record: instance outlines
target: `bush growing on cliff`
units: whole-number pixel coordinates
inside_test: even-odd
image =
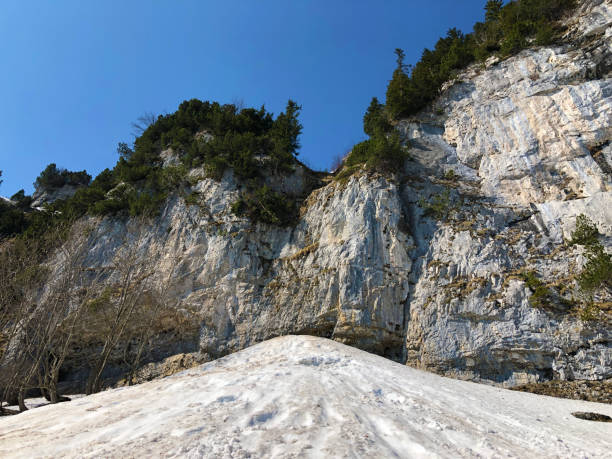
[[[423,208],[425,216],[431,216],[439,220],[446,218],[449,214],[449,212],[452,208],[451,196],[450,189],[446,188],[441,192],[433,195],[429,201],[423,198],[419,199],[419,206]]]
[[[120,159],[115,170],[119,180],[137,186],[139,193],[127,197],[130,213],[148,212],[162,202],[166,193],[177,187],[181,180],[175,177],[168,181],[168,168],[162,168],[159,153],[169,147],[178,155],[186,168],[202,166],[211,177],[220,180],[225,170],[231,168],[236,176],[247,184],[247,193],[256,196],[263,183],[263,175],[287,173],[292,170],[300,146],[298,139],[302,129],[298,119],[301,106],[289,99],[285,111],[279,114],[275,120],[262,106],[259,110],[251,108],[239,110],[233,105],[222,105],[193,99],[182,103],[176,113],[160,117],[146,129],[135,142],[133,151]],[[247,212],[255,220],[266,214],[266,212]],[[286,221],[280,215],[275,221]],[[247,196],[244,202],[254,202]]]
[[[85,170],[77,172],[73,172],[62,168],[58,168],[53,162],[45,168],[37,178],[34,184],[37,189],[55,189],[60,188],[66,185],[77,186],[86,186],[91,182],[91,177]]]
[[[409,114],[409,101],[414,98],[413,92],[414,88],[411,84],[411,80],[408,74],[405,66],[403,62],[405,57],[404,51],[399,48],[395,50],[397,66],[388,85],[386,93],[386,106],[389,113],[390,117],[396,119]]]
[[[551,292],[537,276],[536,271],[526,271],[521,273],[521,277],[532,292],[532,296],[528,299],[532,307],[542,308],[547,305],[550,300]]]
[[[294,201],[280,194],[273,191],[265,185],[261,187],[243,194],[232,206],[232,210],[234,214],[247,217],[253,221],[283,226],[294,223],[297,217],[297,209]]]
[[[569,243],[571,245],[576,245],[590,246],[598,243],[599,232],[593,221],[583,214],[581,214],[576,217],[576,222],[575,229],[572,233]]]
[[[32,197],[24,193],[26,192],[22,189],[9,198],[15,203],[16,207],[22,210],[28,210],[32,202]]]
[[[11,236],[22,232],[27,226],[27,222],[22,208],[19,202],[18,202],[16,207],[0,198],[0,240],[4,237]],[[18,198],[21,198],[22,191],[17,193],[10,199],[14,201]],[[0,184],[2,184],[2,172],[0,169]]]
[[[403,63],[403,52],[397,49],[398,65],[387,88],[386,112],[395,119],[416,114],[437,96],[443,84],[454,77],[457,71],[476,61],[483,61],[495,53],[505,57],[517,53],[533,42],[538,45],[547,45],[553,43],[560,30],[556,21],[576,4],[574,0],[513,0],[504,5],[501,0],[489,0],[485,6],[485,21],[476,23],[471,33],[465,35],[456,29],[450,29],[445,37],[439,39],[433,50],[425,49],[420,59],[409,73]]]
[[[345,158],[336,160],[336,165],[332,169],[339,172],[335,179],[342,180],[348,177],[358,169],[363,163],[368,169],[384,173],[391,173],[401,171],[408,156],[400,141],[399,134],[393,131],[385,105],[381,104],[374,96],[363,118],[363,130],[370,138],[355,145]],[[395,84],[387,95],[387,99],[392,98],[398,99],[403,97],[405,87],[401,86],[408,80],[398,77]],[[407,78],[403,62],[404,54],[402,50],[396,49],[398,67],[395,71]]]
[[[302,126],[299,121],[300,106],[292,100],[288,101],[286,109],[275,118],[262,107],[258,109],[246,108],[239,110],[233,105],[223,105],[192,99],[181,104],[174,114],[148,118],[147,123],[141,124],[140,134],[132,147],[120,142],[117,148],[119,158],[114,168],[104,170],[90,184],[91,178],[85,171],[71,172],[51,164],[37,178],[35,186],[46,188],[57,188],[67,185],[90,185],[80,189],[71,197],[49,205],[47,214],[36,219],[74,219],[86,214],[105,215],[117,213],[152,216],[158,213],[168,194],[186,183],[186,175],[189,168],[202,166],[212,178],[221,179],[226,169],[233,169],[235,176],[246,184],[246,202],[251,203],[263,185],[265,176],[288,173],[293,169],[300,146],[299,142]],[[0,218],[2,235],[19,233],[29,224],[22,224],[20,214],[3,208]],[[161,152],[171,148],[180,161],[179,165],[163,167]],[[271,209],[279,209],[278,218],[265,218],[266,212],[246,212],[254,218],[261,217],[271,222],[286,222],[283,208],[271,205]]]
[[[0,199],[0,238],[10,236],[21,233],[27,226],[27,221],[23,211]]]
[[[608,290],[612,289],[612,255],[608,254],[598,238],[599,232],[595,223],[582,213],[576,219],[576,229],[571,233],[570,245],[576,244],[584,246],[586,250],[585,254],[587,261],[583,269],[577,278],[578,283],[582,290],[589,294],[598,289],[602,288]]]
[[[379,172],[386,173],[394,173],[402,170],[407,157],[407,153],[402,146],[397,132],[386,134],[379,130],[369,139],[355,145],[347,157],[344,163],[345,170],[354,170],[356,165],[365,164],[368,169]]]
[[[587,248],[587,262],[578,277],[578,282],[581,288],[585,291],[592,291],[601,288],[607,289],[609,292],[612,288],[612,256],[605,251],[604,247],[600,244],[595,244]]]
[[[594,301],[594,297],[598,292],[610,295],[612,291],[612,255],[608,254],[599,240],[599,231],[593,221],[583,214],[576,217],[576,229],[572,232],[569,245],[580,245],[584,246],[587,261],[576,279],[580,288],[581,302],[582,306],[578,312],[581,319],[587,321],[596,320],[600,314],[599,304]]]
[[[363,119],[363,127],[364,131],[368,136],[372,137],[378,132],[383,132],[383,133],[391,131],[392,127],[387,118],[384,110],[385,106],[379,102],[377,98],[373,97]]]

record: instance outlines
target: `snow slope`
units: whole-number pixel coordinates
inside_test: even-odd
[[[71,457],[125,456],[238,457],[575,457],[609,457],[612,450],[612,424],[579,420],[570,415],[574,411],[594,411],[612,416],[612,405],[558,399],[511,391],[446,378],[413,369],[330,340],[304,336],[288,336],[274,339],[174,376],[133,387],[117,389],[53,406],[46,406],[16,416],[0,418],[0,457],[66,456]]]

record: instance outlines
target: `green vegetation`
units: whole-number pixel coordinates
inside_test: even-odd
[[[591,246],[587,246],[587,254],[586,252],[587,262],[582,271],[578,277],[578,283],[583,291],[591,292],[600,288],[612,289],[612,256],[605,251],[604,247],[600,244],[595,244]]]
[[[24,201],[18,202],[17,208],[14,206],[0,198],[0,239],[5,236],[10,236],[21,233],[27,226],[27,224],[24,213],[21,209],[20,203],[26,202]],[[12,200],[20,198],[24,191],[22,190],[12,197]],[[2,172],[0,169],[0,184],[2,184]]]
[[[580,288],[577,300],[573,296],[571,301],[562,297],[557,297],[558,301],[567,306],[573,307],[579,318],[584,321],[598,320],[607,303],[597,303],[593,298],[603,290],[609,294],[612,288],[612,255],[607,254],[603,246],[598,239],[599,233],[595,224],[586,215],[579,215],[576,220],[576,228],[571,237],[568,245],[581,245],[585,247],[585,254],[587,261],[582,270],[576,277],[577,282]],[[553,291],[547,287],[537,276],[536,271],[524,271],[520,276],[532,292],[529,302],[534,307],[544,308],[553,301]]]
[[[5,201],[0,201],[0,239],[23,234],[27,237],[43,234],[51,228],[58,225],[60,221],[65,222],[71,220],[74,212],[61,213],[65,208],[65,200],[49,206],[50,212],[40,213],[31,210],[32,197],[25,194],[23,189],[11,196],[12,205]],[[91,181],[91,177],[86,171],[74,172],[59,168],[54,164],[50,164],[44,169],[36,180],[35,185],[38,189],[53,190],[68,185],[82,188],[77,192],[81,194],[88,190],[87,186]]]
[[[127,189],[118,197],[117,202],[128,206],[130,214],[142,214],[158,209],[168,193],[184,181],[187,169],[202,166],[210,177],[220,180],[227,169],[232,169],[236,177],[246,185],[246,190],[235,209],[242,215],[247,215],[256,220],[281,224],[287,222],[284,208],[272,205],[270,191],[263,188],[264,175],[289,173],[296,163],[297,150],[300,146],[298,140],[302,127],[298,120],[301,107],[293,101],[289,101],[285,111],[275,119],[262,106],[259,110],[248,108],[238,111],[234,105],[222,105],[193,99],[182,103],[175,114],[158,117],[157,121],[149,126],[135,142],[133,151],[120,143],[119,149],[120,159],[114,171],[122,182],[133,185],[133,189]],[[170,147],[181,159],[182,167],[174,168],[170,167],[162,168],[159,153]],[[279,215],[269,216],[278,210]],[[292,201],[284,196],[285,201]],[[101,213],[107,209],[100,209]]]
[[[77,186],[86,186],[91,182],[91,177],[85,170],[78,172],[72,172],[65,169],[57,168],[56,164],[52,163],[45,168],[37,178],[34,185],[38,189],[45,189],[47,190],[60,188],[66,185]]]
[[[541,308],[547,305],[550,300],[551,292],[537,276],[536,271],[525,271],[519,275],[531,290],[532,294],[529,299],[531,306]]]
[[[185,204],[189,206],[192,205],[198,205],[200,201],[200,194],[195,191],[190,192],[192,193],[186,194],[183,197]]]
[[[391,131],[392,126],[387,119],[384,112],[384,104],[381,104],[376,97],[373,97],[363,119],[363,128],[365,133],[371,137],[375,136],[379,132],[383,132],[383,133]]]
[[[592,321],[596,321],[600,316],[600,309],[595,304],[591,298],[587,301],[585,301],[581,308],[578,311],[578,316],[581,321],[587,322]]]
[[[518,52],[530,45],[547,45],[553,43],[560,34],[561,29],[556,22],[562,15],[575,6],[575,0],[513,0],[504,5],[502,0],[488,0],[485,6],[485,21],[476,23],[472,33],[465,34],[454,28],[449,30],[445,37],[439,39],[433,50],[425,49],[418,63],[409,67],[404,64],[404,51],[396,48],[397,66],[387,87],[385,113],[388,118],[397,119],[414,115],[437,97],[443,84],[453,78],[457,72],[473,62],[483,61],[494,54],[504,58]]]
[[[9,198],[16,204],[16,207],[22,210],[26,210],[29,209],[32,202],[32,197],[25,194],[24,190],[22,189]]]
[[[599,291],[605,291],[608,295],[612,290],[612,255],[607,253],[599,240],[599,231],[593,221],[583,214],[576,217],[576,229],[571,233],[570,245],[582,245],[585,249],[585,254],[587,261],[582,270],[577,277],[577,281],[581,291],[582,302],[582,306],[579,312],[579,317],[585,321],[596,320],[599,316],[601,312],[597,304],[594,300],[594,295]]]
[[[21,233],[23,231],[27,228],[27,222],[23,211],[0,199],[0,238],[4,236],[10,236]]]
[[[297,219],[297,207],[294,201],[286,198],[284,195],[274,192],[265,185],[243,194],[241,198],[232,205],[232,210],[236,215],[245,216],[254,221],[283,226],[292,224]]]
[[[576,217],[576,227],[571,236],[570,245],[578,244],[585,247],[585,254],[587,262],[577,279],[580,287],[585,294],[591,294],[595,291],[602,288],[608,290],[612,289],[612,255],[608,254],[598,238],[599,232],[593,221],[583,214]]]
[[[13,197],[16,207],[4,202],[0,203],[0,238],[28,232],[31,236],[60,221],[72,221],[86,214],[97,215],[115,214],[137,216],[154,216],[159,212],[169,193],[187,185],[187,171],[194,167],[203,167],[210,177],[220,180],[227,169],[231,169],[244,186],[243,196],[234,207],[237,213],[262,222],[285,225],[290,223],[289,215],[295,215],[296,204],[293,197],[279,195],[264,187],[265,176],[289,174],[297,163],[296,157],[300,146],[298,139],[302,129],[298,119],[301,107],[290,99],[285,110],[275,118],[262,107],[258,109],[247,108],[239,110],[233,105],[223,105],[192,99],[181,104],[175,113],[150,119],[150,124],[143,124],[132,148],[125,143],[118,143],[119,160],[113,169],[105,169],[92,181],[87,171],[71,172],[51,164],[41,172],[35,183],[38,189],[55,189],[68,185],[80,187],[72,197],[46,205],[47,213],[30,212],[31,198],[21,191]],[[179,165],[164,167],[160,153],[170,148],[180,161]]]
[[[476,23],[472,33],[465,34],[455,28],[449,30],[445,37],[439,39],[433,50],[425,49],[419,61],[413,66],[405,65],[405,52],[399,48],[395,50],[397,64],[386,90],[386,104],[381,104],[377,98],[373,98],[363,118],[364,132],[369,135],[370,139],[355,146],[336,178],[344,179],[358,169],[356,164],[365,164],[381,171],[400,170],[399,162],[406,159],[406,155],[400,153],[399,142],[393,139],[384,139],[391,130],[393,121],[416,114],[437,97],[443,84],[457,75],[458,71],[477,61],[482,61],[495,54],[503,58],[518,52],[531,44],[544,45],[554,42],[560,31],[556,21],[575,4],[574,0],[515,0],[503,5],[502,0],[489,0],[485,6],[485,21]]]
[[[370,139],[355,145],[347,157],[344,163],[344,167],[348,170],[354,170],[355,166],[365,164],[368,169],[380,172],[396,172],[402,169],[407,154],[401,144],[398,132],[386,134],[379,129]]]
[[[571,235],[570,245],[577,245],[590,246],[598,244],[599,231],[593,222],[584,214],[581,214],[576,217],[576,225],[574,230]]]
[[[423,198],[419,199],[419,204],[424,210],[424,216],[432,216],[436,219],[441,220],[447,217],[451,207],[450,190],[446,188],[440,193],[433,195],[431,200],[429,202]]]

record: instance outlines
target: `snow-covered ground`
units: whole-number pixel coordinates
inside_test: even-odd
[[[290,336],[271,340],[218,360],[167,378],[128,388],[117,389],[53,406],[46,406],[15,416],[0,418],[0,457],[68,456],[73,457],[252,457],[562,457],[584,458],[610,457],[612,453],[612,424],[579,420],[569,414],[574,411],[591,411],[612,415],[611,405],[559,399],[512,391],[450,379],[412,369],[385,359],[329,340],[303,336]]]

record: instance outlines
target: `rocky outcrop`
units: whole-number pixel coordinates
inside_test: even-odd
[[[238,198],[240,186],[229,171],[220,182],[203,177],[202,171],[191,171],[188,205],[181,193],[170,198],[160,216],[152,221],[110,218],[89,221],[93,228],[86,241],[86,267],[92,271],[116,266],[121,247],[147,259],[159,284],[166,283],[173,307],[186,319],[173,327],[191,331],[159,341],[158,361],[174,353],[198,353],[197,361],[214,358],[281,334],[309,334],[328,337],[422,368],[455,377],[513,385],[553,379],[604,379],[612,377],[609,313],[592,322],[579,318],[575,277],[586,261],[581,247],[565,245],[578,214],[587,214],[605,235],[602,241],[609,251],[612,239],[612,185],[611,178],[612,98],[610,31],[612,8],[610,1],[589,1],[580,6],[579,20],[571,19],[566,45],[526,50],[506,61],[473,66],[448,85],[430,110],[398,125],[412,155],[403,173],[391,178],[359,172],[344,182],[329,180],[311,193],[302,206],[299,224],[288,229],[253,223],[232,214],[230,205]],[[296,195],[311,185],[306,170],[298,168],[294,175],[283,180],[269,178],[269,186]],[[534,306],[522,272],[534,272],[550,292],[544,305]],[[169,166],[177,159],[168,151],[163,158]],[[62,270],[60,258],[51,264],[57,275]],[[602,305],[611,300],[604,295],[596,298]]]
[[[31,208],[40,208],[45,204],[49,204],[59,200],[66,199],[74,195],[80,186],[67,184],[59,188],[46,188],[42,187],[36,189],[32,196]]]
[[[591,380],[566,381],[556,380],[539,383],[516,386],[511,389],[515,390],[556,397],[612,404],[612,379],[599,381]]]
[[[111,265],[120,243],[129,239],[132,247],[155,266],[160,282],[170,274],[172,297],[177,299],[177,308],[190,311],[199,328],[198,350],[212,357],[217,357],[274,336],[291,333],[312,334],[329,337],[389,356],[401,357],[404,332],[404,304],[408,294],[408,278],[412,261],[406,254],[412,240],[402,229],[402,204],[397,185],[381,177],[354,176],[344,185],[332,184],[313,192],[298,225],[287,229],[252,224],[233,215],[229,209],[238,196],[237,185],[228,173],[222,182],[206,179],[199,180],[193,188],[201,199],[198,204],[188,206],[178,197],[170,200],[160,217],[151,223],[106,219],[97,224],[89,238],[87,263],[90,270]]]
[[[583,7],[579,24],[584,34],[565,46],[527,50],[501,63],[490,63],[486,68],[470,67],[435,103],[446,115],[428,114],[399,126],[408,138],[415,139],[416,152],[430,165],[453,171],[454,178],[445,185],[456,188],[457,205],[452,215],[420,239],[423,256],[413,274],[416,284],[410,298],[406,358],[408,364],[462,378],[489,380],[511,385],[549,379],[604,379],[612,376],[609,320],[581,321],[575,316],[575,276],[585,261],[579,249],[565,246],[578,214],[587,214],[606,235],[608,250],[612,233],[612,182],[605,165],[608,153],[594,156],[596,146],[608,146],[612,135],[612,81],[610,76],[610,25],[612,14],[610,2],[590,2],[590,8]],[[531,292],[518,274],[528,271],[536,272],[551,291],[548,308],[534,308],[530,303]],[[413,195],[411,186],[403,194]]]

